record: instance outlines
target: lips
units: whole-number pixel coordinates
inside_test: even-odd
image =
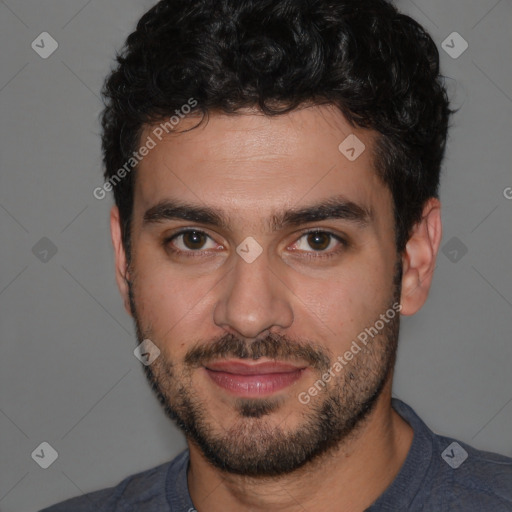
[[[262,375],[276,373],[286,373],[295,371],[301,368],[288,363],[268,362],[256,363],[252,364],[235,361],[223,361],[219,362],[214,362],[206,365],[206,368],[211,370],[239,375]]]
[[[205,366],[205,370],[212,381],[217,385],[227,391],[237,396],[254,397],[259,397],[272,394],[289,386],[298,380],[302,375],[306,366],[296,366],[289,363],[277,362],[263,362],[250,364],[231,360],[233,361],[220,361],[209,363]]]

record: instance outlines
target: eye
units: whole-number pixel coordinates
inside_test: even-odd
[[[190,229],[192,230],[181,231],[165,241],[168,246],[172,246],[171,249],[177,252],[195,252],[205,250],[218,248],[218,244],[213,241],[210,236],[202,231]]]
[[[336,252],[334,249],[341,244],[342,245],[347,245],[340,237],[329,232],[316,230],[304,234],[295,242],[291,249],[300,251],[325,253]]]

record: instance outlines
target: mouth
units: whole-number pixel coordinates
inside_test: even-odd
[[[234,395],[242,397],[261,397],[270,395],[287,387],[299,380],[306,369],[306,365],[298,366],[285,362],[268,361],[255,363],[242,362],[238,360],[210,362],[204,367],[210,379],[218,386]]]

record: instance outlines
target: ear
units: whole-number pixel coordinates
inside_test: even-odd
[[[124,306],[129,315],[132,316],[130,306],[128,282],[130,278],[128,271],[126,253],[122,242],[120,218],[117,206],[113,206],[111,210],[110,217],[111,236],[114,249],[116,274],[116,281],[120,292],[124,302]]]
[[[428,296],[436,263],[436,259],[442,236],[441,209],[440,200],[431,197],[424,206],[421,220],[415,225],[402,255],[402,262],[403,266],[401,300],[402,307],[401,313],[405,315],[413,315],[422,307]]]

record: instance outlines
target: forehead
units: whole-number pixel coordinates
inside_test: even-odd
[[[323,106],[306,108],[283,115],[271,117],[248,111],[238,115],[212,114],[206,123],[195,128],[198,118],[184,118],[178,126],[179,132],[166,134],[157,125],[145,127],[141,140],[142,144],[151,139],[155,145],[139,164],[137,171],[134,208],[136,213],[169,199],[182,200],[253,218],[279,208],[313,203],[335,195],[342,195],[351,201],[373,210],[391,209],[390,193],[375,173],[372,152],[376,133],[352,127],[334,107]]]

